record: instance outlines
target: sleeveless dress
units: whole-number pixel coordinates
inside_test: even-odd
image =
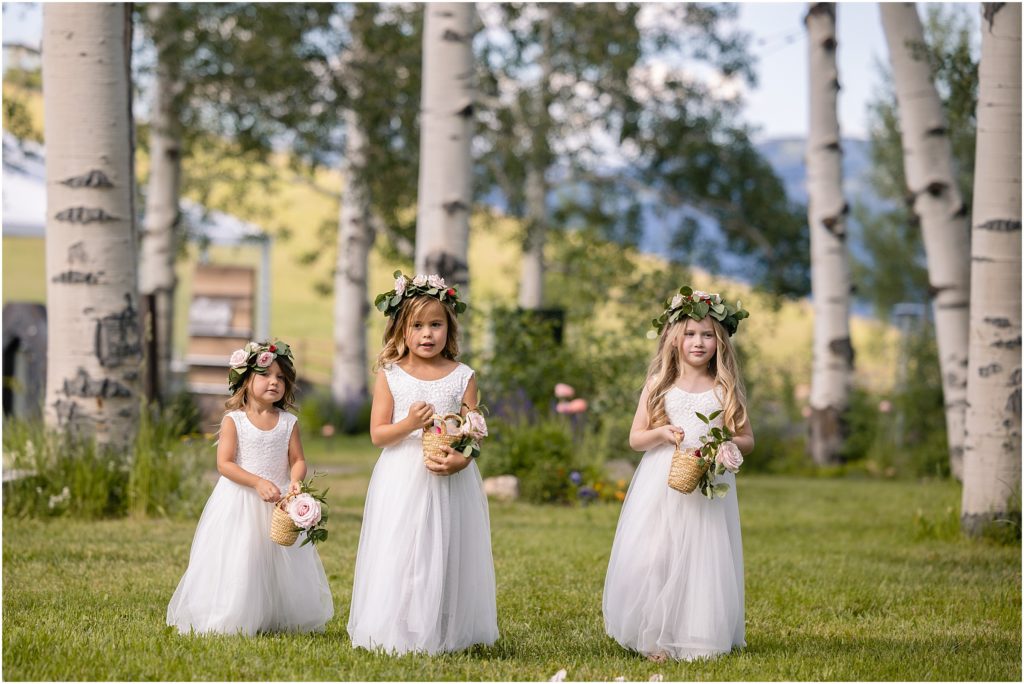
[[[667,482],[674,446],[664,443],[645,452],[627,492],[616,531],[604,587],[603,608],[606,632],[623,646],[646,655],[663,652],[675,660],[689,660],[721,654],[745,645],[743,560],[735,475],[727,471],[716,479],[731,486],[725,498],[709,500],[698,491],[687,495],[670,488]],[[708,428],[695,415],[696,410],[707,416],[721,406],[714,390],[693,394],[674,387],[667,394],[665,404],[670,422],[686,431],[682,447],[696,447]],[[719,415],[711,424],[720,427],[722,419]]]
[[[218,480],[199,521],[192,545],[188,567],[169,603],[166,621],[181,632],[244,634],[273,631],[320,631],[333,615],[333,601],[321,561],[312,543],[300,548],[302,537],[291,547],[280,546],[269,539],[273,503],[264,502],[253,488],[237,484],[223,476]],[[235,462],[242,468],[272,482],[284,493],[289,485],[288,443],[297,418],[290,413],[279,411],[279,420],[273,429],[265,431],[253,425],[243,411],[233,411],[226,414],[234,421],[238,438]]]
[[[491,549],[488,505],[476,462],[450,476],[435,475],[423,465],[422,430],[416,430],[403,440],[382,450],[369,483],[357,555],[348,632],[354,646],[396,654],[415,651],[431,654],[461,650],[475,644],[492,644],[497,638],[495,579]],[[426,401],[440,414],[459,412],[473,370],[462,363],[446,377],[432,381],[418,380],[394,364],[383,371],[394,400],[392,424],[405,419],[413,402]]]

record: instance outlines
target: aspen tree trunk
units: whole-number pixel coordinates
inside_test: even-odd
[[[941,101],[934,84],[929,64],[920,47],[925,45],[923,28],[914,3],[880,3],[882,22],[888,45],[898,105],[905,175],[915,214],[920,222],[926,255],[942,377],[951,470],[956,479],[962,479],[963,446],[966,403],[970,270],[969,252],[965,248],[970,242],[969,221],[955,174],[952,150]]]
[[[367,363],[366,320],[370,309],[367,288],[368,260],[374,237],[369,218],[369,195],[361,176],[366,172],[366,152],[367,138],[355,110],[347,109],[344,114],[346,136],[345,165],[346,184],[341,201],[334,286],[334,348],[331,389],[334,402],[342,407],[349,422],[353,420],[368,395],[367,378],[368,374]],[[348,91],[358,97],[352,83]]]
[[[424,23],[422,102],[415,267],[416,273],[439,274],[451,284],[455,284],[464,299],[468,294],[468,253],[469,219],[472,202],[472,167],[470,146],[472,137],[475,94],[472,44],[476,9],[472,3],[429,3],[425,6]]]
[[[969,361],[961,523],[966,534],[980,535],[990,526],[1014,522],[1019,527],[1021,520],[1021,89],[1021,4],[985,3],[982,8],[982,50],[979,72],[976,160],[973,211]]]
[[[176,99],[180,85],[176,77],[177,70],[168,53],[173,36],[154,35],[157,57],[150,135],[150,173],[147,189],[143,228],[140,233],[139,292],[141,296],[153,295],[155,300],[154,320],[156,333],[156,385],[161,396],[168,397],[173,335],[173,307],[176,278],[174,267],[178,242],[178,232],[182,139],[181,125]],[[158,26],[167,9],[166,5],[155,3],[146,7],[151,26]]]
[[[138,409],[137,385],[141,358],[137,311],[136,246],[134,233],[131,100],[130,89],[131,7],[125,4],[46,4],[43,9],[43,66],[47,200],[46,255],[48,324],[46,424],[61,430],[94,437],[100,444],[128,445],[135,435]]]
[[[836,104],[839,87],[836,63],[835,5],[831,3],[811,4],[805,19],[808,30],[810,119],[807,158],[808,209],[811,245],[811,269],[814,322],[810,430],[810,453],[815,464],[825,465],[839,462],[845,431],[843,415],[847,409],[853,363],[853,353],[849,333],[850,272],[846,241],[845,215],[849,211],[842,194],[841,149]]]
[[[522,257],[520,287],[518,301],[520,309],[535,310],[542,308],[544,303],[544,278],[545,274],[544,249],[548,227],[547,195],[548,186],[545,174],[549,155],[547,134],[550,127],[550,115],[548,111],[549,89],[552,70],[550,50],[550,21],[542,21],[541,50],[539,61],[541,72],[538,84],[533,90],[529,115],[532,120],[523,122],[523,127],[532,137],[531,143],[532,153],[526,175],[525,199],[526,203],[526,233]],[[547,18],[547,10],[539,4],[534,7]]]

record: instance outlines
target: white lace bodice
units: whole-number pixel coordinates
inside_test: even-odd
[[[721,408],[721,403],[714,389],[700,393],[691,393],[673,386],[665,397],[665,408],[671,423],[682,428],[685,434],[682,444],[684,448],[696,447],[700,445],[700,437],[706,434],[709,428],[696,415],[697,411],[706,416]],[[711,426],[722,427],[722,414],[711,421]]]
[[[437,380],[420,380],[401,369],[396,363],[383,369],[394,401],[393,413],[391,422],[396,423],[407,417],[411,405],[417,401],[423,401],[432,405],[437,414],[459,413],[468,382],[474,373],[473,368],[461,363],[446,376]],[[420,439],[423,431],[418,429],[412,432],[406,439]]]
[[[244,411],[238,410],[227,413],[235,423],[238,440],[235,457],[235,462],[245,470],[273,482],[279,487],[286,487],[290,479],[288,455],[288,446],[293,427],[297,422],[297,418],[288,412],[279,410],[279,420],[272,430],[262,430],[251,423]]]

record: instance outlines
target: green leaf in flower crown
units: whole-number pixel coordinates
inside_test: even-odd
[[[709,308],[708,304],[702,301],[693,303],[693,312],[698,318],[702,319],[708,314]]]
[[[401,295],[395,295],[395,296],[391,298],[390,303],[391,306],[398,306],[400,303],[402,299]]]
[[[399,270],[397,270],[393,273],[392,277],[396,279],[400,277],[402,274],[403,273]]]
[[[684,286],[680,288],[679,293],[685,297],[688,297],[692,295],[693,291],[689,286]]]

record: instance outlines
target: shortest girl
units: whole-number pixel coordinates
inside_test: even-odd
[[[229,377],[230,398],[227,402],[217,450],[217,467],[221,475],[203,511],[194,537],[187,569],[171,599],[167,612],[167,624],[184,633],[244,633],[321,630],[333,614],[333,601],[321,561],[313,545],[283,547],[270,540],[270,525],[273,508],[284,492],[295,493],[307,472],[296,417],[286,411],[294,406],[295,369],[293,355],[286,343],[250,343],[231,355]]]

